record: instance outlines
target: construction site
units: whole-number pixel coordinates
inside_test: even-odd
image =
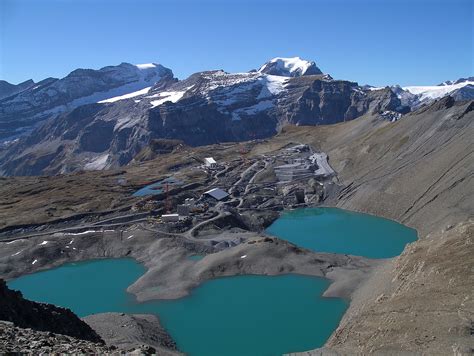
[[[329,164],[327,155],[322,152],[315,152],[311,146],[302,144],[290,144],[275,154],[256,156],[247,159],[244,151],[240,150],[240,157],[227,161],[217,162],[213,157],[205,157],[201,163],[187,169],[190,176],[197,171],[206,175],[204,184],[197,184],[182,177],[167,177],[164,186],[148,194],[133,207],[136,212],[150,211],[150,215],[143,227],[160,231],[165,233],[182,234],[192,238],[209,238],[214,234],[220,234],[226,229],[232,232],[261,231],[278,217],[278,211],[286,209],[316,205],[328,197],[334,188],[334,172]]]
[[[235,245],[245,240],[245,232],[261,232],[274,221],[282,210],[300,207],[314,206],[331,197],[335,189],[335,175],[324,152],[316,152],[310,145],[295,143],[291,143],[271,154],[249,155],[251,145],[247,146],[238,145],[234,156],[229,159],[193,156],[190,164],[180,170],[173,175],[166,175],[157,180],[140,187],[131,194],[135,201],[128,211],[115,213],[95,218],[90,217],[73,222],[55,224],[47,228],[48,233],[78,233],[108,231],[120,234],[124,231],[133,230],[141,230],[160,234],[160,236],[179,236],[193,240],[198,239],[214,247],[223,248]],[[21,234],[28,237],[43,234],[44,227],[32,226],[21,230]],[[3,232],[2,237],[7,239],[14,234],[18,235],[18,230]],[[117,185],[128,184],[123,181],[119,178]]]

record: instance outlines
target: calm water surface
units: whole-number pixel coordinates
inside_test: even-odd
[[[11,288],[21,290],[28,299],[51,303],[70,308],[80,316],[104,312],[151,313],[158,315],[162,323],[176,341],[180,350],[192,355],[239,355],[252,356],[279,355],[287,352],[308,350],[322,346],[337,326],[347,307],[347,302],[341,299],[320,297],[330,282],[324,279],[294,275],[272,277],[264,276],[240,276],[223,278],[209,281],[192,291],[191,296],[171,301],[156,301],[139,304],[125,289],[145,272],[143,266],[130,259],[109,259],[69,264],[55,269],[24,276],[9,282]],[[333,208],[298,209],[286,213],[268,228],[267,232],[307,248],[319,251],[359,255],[374,258],[392,257],[400,254],[406,244],[416,240],[416,231],[390,220]],[[203,257],[196,255],[189,258],[197,260]]]
[[[407,227],[394,221],[366,214],[357,213],[335,208],[307,208],[286,212],[267,229],[267,233],[273,235],[309,249],[320,252],[330,252],[363,256],[371,258],[387,258],[399,255],[403,250],[406,244],[415,241],[417,237],[416,230]]]
[[[171,301],[154,301],[139,305],[125,289],[144,273],[144,267],[130,259],[109,259],[69,264],[55,269],[24,276],[9,282],[11,288],[21,290],[26,298],[70,308],[80,316],[103,312],[148,313],[158,314],[162,323],[176,341],[180,350],[192,355],[277,355],[293,351],[302,351],[322,346],[337,326],[347,307],[347,302],[341,299],[320,297],[330,282],[324,279],[294,275],[272,277],[264,276],[240,276],[223,278],[209,281],[192,291],[191,296]]]

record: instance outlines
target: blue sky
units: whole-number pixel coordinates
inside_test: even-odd
[[[15,83],[31,78],[37,81],[50,76],[61,77],[77,68],[98,68],[123,62],[137,63],[158,62],[172,69],[176,76],[183,78],[197,71],[212,69],[223,69],[230,72],[250,70],[277,56],[297,56],[315,61],[321,70],[339,79],[346,79],[374,85],[398,84],[405,85],[437,84],[445,80],[474,75],[474,27],[473,0],[302,0],[194,0],[128,0],[0,0],[0,78]]]

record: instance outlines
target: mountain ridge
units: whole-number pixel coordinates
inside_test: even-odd
[[[474,89],[469,78],[434,87],[404,87],[396,86],[380,88],[361,86],[355,82],[334,79],[320,70],[314,62],[295,57],[291,58],[276,57],[262,65],[259,70],[240,73],[230,73],[220,70],[198,72],[182,80],[175,79],[172,70],[155,63],[136,65],[125,63],[96,70],[78,69],[61,79],[48,78],[15,95],[0,101],[0,137],[4,135],[4,142],[0,144],[0,175],[61,174],[85,169],[90,170],[118,167],[127,164],[154,139],[178,139],[191,146],[233,141],[242,141],[273,136],[286,124],[305,125],[331,124],[354,119],[368,112],[386,120],[395,121],[407,113],[446,95],[453,95],[456,100],[468,100],[474,96]]]

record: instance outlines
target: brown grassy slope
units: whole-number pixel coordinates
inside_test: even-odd
[[[181,176],[185,182],[203,181],[207,176],[201,171],[189,169],[199,165],[199,160],[209,156],[214,156],[217,160],[232,159],[239,156],[239,144],[223,144],[193,148],[184,148],[173,153],[161,155],[152,161],[142,162],[130,165],[117,170],[103,171],[93,171],[54,176],[24,177],[0,177],[0,229],[10,226],[45,223],[85,213],[91,213],[128,208],[140,199],[132,197],[132,193],[141,187],[169,175]],[[125,179],[126,183],[122,185],[118,183],[118,179]]]

